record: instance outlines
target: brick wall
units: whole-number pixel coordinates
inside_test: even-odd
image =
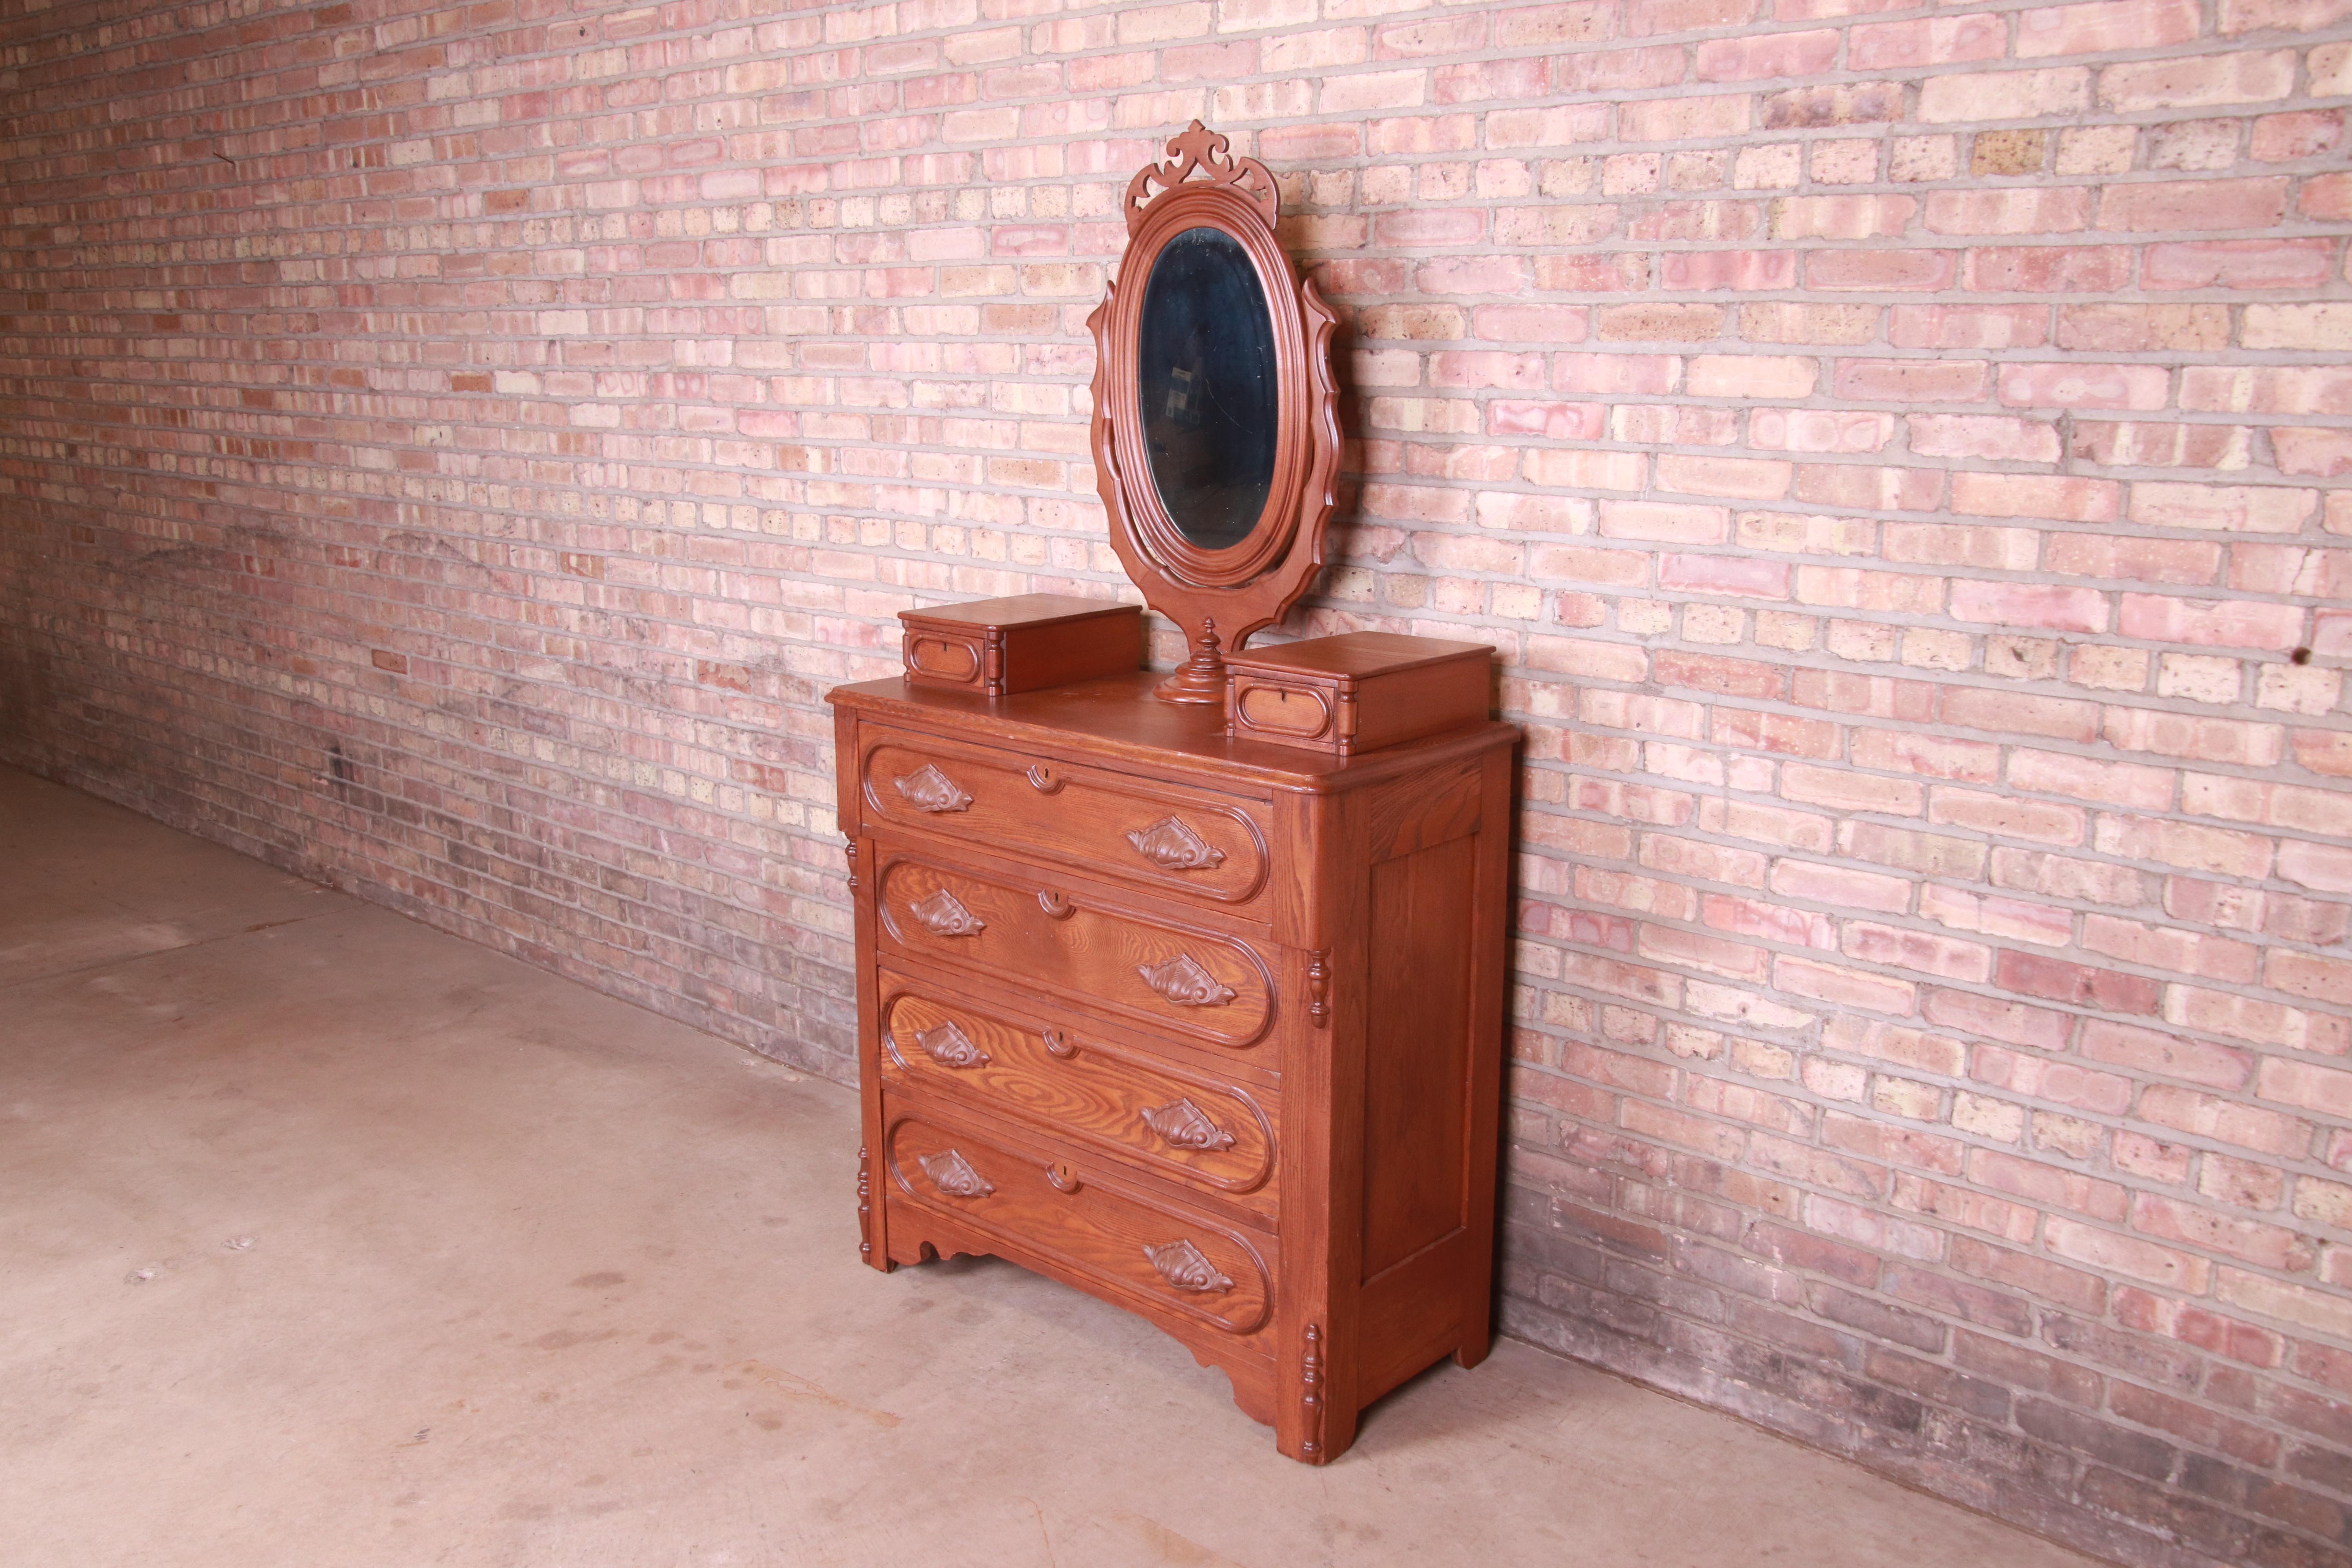
[[[2352,741],[2339,673],[2352,648],[2352,288],[2346,282],[2352,5],[2341,1],[1601,0],[1544,6],[1344,0],[1057,5],[1052,0],[414,5],[0,2],[0,754],[823,1072],[845,1074],[852,1011],[823,689],[888,669],[897,608],[1027,589],[1121,594],[1086,461],[1087,314],[1122,242],[1115,194],[1165,135],[1201,115],[1283,174],[1287,241],[1345,312],[1350,469],[1329,576],[1296,630],[1376,626],[1492,641],[1527,741],[1506,1320],[1510,1327],[2134,1564],[2346,1563],[2352,1495]]]

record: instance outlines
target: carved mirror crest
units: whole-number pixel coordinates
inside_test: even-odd
[[[1223,651],[1278,619],[1303,595],[1320,565],[1339,446],[1329,347],[1336,319],[1311,280],[1302,281],[1275,238],[1279,196],[1264,163],[1230,156],[1228,140],[1195,122],[1167,144],[1168,161],[1138,171],[1121,201],[1130,239],[1118,275],[1088,322],[1097,349],[1091,441],[1113,545],[1149,605],[1185,630],[1192,654],[1157,693],[1169,701],[1223,702]]]

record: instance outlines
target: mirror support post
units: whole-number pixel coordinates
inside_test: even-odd
[[[1223,703],[1225,697],[1226,672],[1213,618],[1203,616],[1199,630],[1192,635],[1191,656],[1170,678],[1155,689],[1155,695],[1162,700],[1189,703]]]

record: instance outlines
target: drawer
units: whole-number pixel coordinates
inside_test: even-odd
[[[866,821],[1011,850],[1024,859],[1045,858],[1084,873],[1202,902],[1238,909],[1258,903],[1268,876],[1265,804],[1135,779],[1105,770],[1055,763],[886,730],[867,731],[860,777]]]
[[[1079,1155],[1061,1155],[1051,1145],[1029,1149],[963,1128],[892,1110],[886,1098],[885,1167],[897,1197],[950,1215],[962,1225],[1048,1267],[1056,1266],[1116,1296],[1244,1336],[1256,1331],[1268,1318],[1272,1275],[1263,1254],[1272,1246],[1133,1184],[1106,1184]]]
[[[1266,1037],[1276,1018],[1276,984],[1271,968],[1256,948],[1241,937],[1205,931],[1059,890],[1050,881],[957,869],[908,852],[885,850],[877,879],[878,936],[882,951],[981,974],[1002,983],[1033,988],[1059,1002],[1192,1040],[1232,1048],[1250,1047]]]
[[[935,988],[885,973],[879,997],[884,1081],[913,1085],[961,1101],[982,1115],[1009,1114],[1029,1119],[1062,1141],[1109,1153],[1154,1173],[1270,1208],[1276,1154],[1275,1121],[1259,1095],[1241,1085],[1106,1047],[1075,1025],[1050,1026],[945,997]]]

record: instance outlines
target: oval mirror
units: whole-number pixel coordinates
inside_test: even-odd
[[[1160,250],[1149,275],[1138,330],[1138,407],[1157,491],[1171,521],[1193,547],[1212,551],[1232,547],[1247,538],[1260,519],[1275,474],[1279,418],[1277,366],[1271,313],[1255,268],[1242,244],[1222,229],[1198,226],[1180,232]]]

